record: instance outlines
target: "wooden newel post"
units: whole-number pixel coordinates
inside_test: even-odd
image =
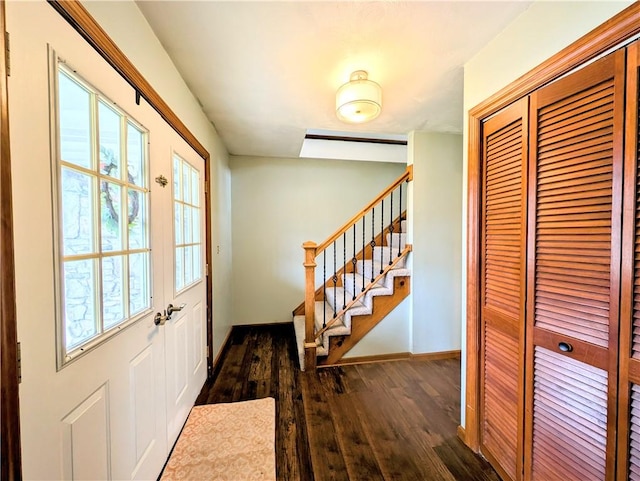
[[[303,245],[305,252],[305,259],[304,263],[305,271],[305,341],[304,345],[305,353],[305,370],[312,370],[316,368],[316,343],[314,329],[315,331],[315,271],[316,263],[315,261],[317,244],[311,241],[307,241]]]

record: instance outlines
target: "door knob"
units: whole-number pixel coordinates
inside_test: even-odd
[[[165,315],[162,315],[160,312],[156,313],[156,314],[154,318],[154,322],[156,326],[163,326],[170,317],[171,316],[167,315],[165,310]]]
[[[181,311],[186,305],[186,303],[182,303],[179,307],[174,306],[171,304],[169,304],[166,311],[169,318],[175,312]]]

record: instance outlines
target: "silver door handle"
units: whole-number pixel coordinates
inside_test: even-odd
[[[154,322],[156,326],[163,326],[170,317],[169,315],[166,315],[166,311],[164,316],[159,312],[155,314],[154,321]]]
[[[186,308],[186,303],[182,303],[179,307],[174,306],[171,304],[169,304],[166,311],[169,318],[175,312],[181,311],[185,306]]]

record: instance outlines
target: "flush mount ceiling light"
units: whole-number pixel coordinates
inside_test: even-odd
[[[375,119],[381,113],[382,94],[380,85],[368,79],[368,73],[363,70],[359,70],[352,73],[350,77],[350,81],[339,88],[336,94],[336,113],[338,118],[344,122],[355,123],[363,123]]]

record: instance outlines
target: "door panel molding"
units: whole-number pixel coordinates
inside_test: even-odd
[[[129,371],[131,391],[130,408],[133,414],[132,424],[135,435],[135,466],[131,476],[133,480],[143,464],[146,456],[151,449],[151,445],[154,441],[154,414],[156,401],[154,397],[153,372],[155,362],[152,346],[148,345],[129,362]]]
[[[63,471],[64,479],[111,479],[110,464],[110,448],[111,440],[110,436],[108,408],[109,404],[109,390],[107,384],[103,384],[63,418],[61,422],[62,439]]]

